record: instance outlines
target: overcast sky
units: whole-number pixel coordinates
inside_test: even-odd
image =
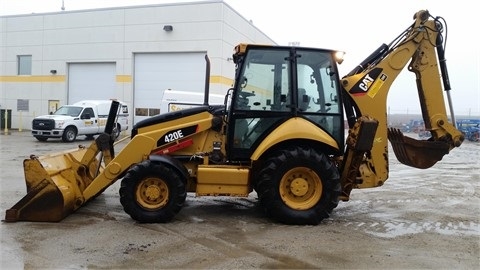
[[[413,14],[422,9],[428,9],[433,16],[443,17],[447,23],[447,36],[446,57],[452,89],[451,94],[456,115],[480,116],[480,39],[475,27],[478,14],[475,1],[459,0],[405,0],[399,1],[365,0],[361,1],[351,0],[322,1],[312,0],[223,0],[280,45],[287,45],[291,42],[299,42],[300,46],[319,47],[340,50],[347,52],[344,63],[340,67],[343,74],[347,73],[382,43],[389,43],[413,22]],[[121,6],[183,2],[195,2],[195,0],[184,1],[171,0],[0,0],[0,16],[61,11],[62,1],[66,11]],[[388,105],[391,113],[420,113],[414,75],[404,70],[392,87],[389,93]]]

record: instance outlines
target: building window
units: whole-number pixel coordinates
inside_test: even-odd
[[[18,75],[31,75],[32,73],[32,56],[30,55],[19,55],[17,56],[18,60]]]

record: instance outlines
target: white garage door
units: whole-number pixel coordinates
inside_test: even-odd
[[[206,65],[205,58],[206,52],[190,52],[188,53],[141,53],[135,54],[134,67],[134,123],[160,113],[161,102],[163,93],[165,89],[173,89],[183,91],[203,91],[205,83],[205,69]]]
[[[68,66],[68,103],[71,104],[78,101],[88,99],[106,99],[117,98],[115,95],[116,80],[115,82],[116,70],[115,63],[108,62],[110,63],[70,63]]]

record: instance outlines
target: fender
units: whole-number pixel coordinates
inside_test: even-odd
[[[307,139],[326,144],[336,149],[340,149],[337,143],[332,137],[332,136],[309,121],[303,118],[299,117],[295,117],[290,119],[283,123],[268,135],[255,150],[251,157],[251,160],[258,160],[262,154],[273,146],[283,141],[294,139]]]
[[[172,167],[180,173],[181,173],[185,180],[189,180],[190,176],[185,166],[178,160],[168,155],[151,155],[150,154],[149,159],[150,160],[157,163],[163,163],[168,165]]]

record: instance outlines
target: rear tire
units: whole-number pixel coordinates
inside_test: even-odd
[[[261,206],[267,215],[274,220],[285,224],[302,225],[318,225],[323,219],[328,218],[333,209],[338,206],[338,197],[341,191],[338,168],[329,159],[326,155],[308,147],[292,147],[290,148],[278,151],[270,158],[266,160],[265,166],[259,173],[256,188]]]
[[[75,141],[77,135],[77,131],[75,127],[70,126],[65,129],[63,134],[62,136],[62,140],[65,142],[71,142]]]
[[[112,131],[114,141],[115,140],[116,140],[120,137],[121,129],[120,125],[118,124],[116,124]]]
[[[179,172],[172,168],[161,163],[152,162],[150,159],[134,165],[126,174],[121,183],[120,194],[120,201],[126,213],[130,215],[133,219],[143,223],[162,223],[169,222],[182,208],[186,198],[186,180]]]

